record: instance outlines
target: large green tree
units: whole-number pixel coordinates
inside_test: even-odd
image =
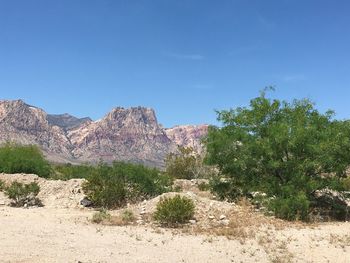
[[[318,111],[310,101],[306,99],[289,102],[267,98],[264,91],[260,96],[251,100],[249,106],[218,112],[218,120],[222,123],[222,127],[211,127],[206,141],[207,153],[206,161],[210,164],[217,165],[224,176],[229,179],[230,184],[240,188],[245,193],[256,190],[286,198],[298,196],[308,200],[308,195],[311,191],[329,184],[340,186],[336,182],[340,177],[344,177],[350,162],[350,121],[335,120],[333,111],[328,111],[323,114]]]

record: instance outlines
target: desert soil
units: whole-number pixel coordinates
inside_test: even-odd
[[[7,205],[8,200],[0,192],[0,262],[177,262],[199,263],[210,262],[345,262],[350,262],[350,222],[334,223],[324,223],[316,225],[300,225],[286,224],[284,227],[266,224],[252,227],[254,233],[243,238],[239,231],[234,236],[219,236],[202,232],[181,231],[159,227],[151,224],[126,226],[115,226],[95,224],[90,221],[95,210],[80,207],[78,201],[82,196],[79,186],[79,180],[71,180],[66,182],[54,181],[46,181],[31,175],[16,175],[16,180],[38,180],[43,190],[41,194],[45,206],[37,208],[14,208]],[[204,211],[220,204],[196,193],[189,192],[188,195],[193,197]],[[156,199],[145,202],[142,206],[149,210]],[[7,175],[0,175],[0,179],[9,179]],[[229,205],[222,204],[221,212]],[[208,204],[208,209],[204,204],[206,199]],[[135,211],[141,207],[135,206]],[[249,221],[248,218],[242,221]]]

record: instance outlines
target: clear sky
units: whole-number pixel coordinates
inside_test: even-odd
[[[273,85],[278,89],[273,96],[283,99],[308,97],[314,101],[321,110],[334,109],[339,118],[350,118],[350,1],[345,0],[143,0],[0,0],[0,99],[22,99],[51,113],[70,113],[79,117],[88,116],[98,120],[115,106],[127,107],[140,105],[154,108],[161,123],[167,127],[179,124],[215,123],[216,116],[214,110],[245,105],[266,86]]]

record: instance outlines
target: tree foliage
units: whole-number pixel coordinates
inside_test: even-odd
[[[346,177],[346,170],[350,163],[350,122],[335,120],[333,111],[328,111],[324,114],[320,113],[309,100],[305,99],[289,102],[267,98],[264,91],[260,96],[251,100],[249,107],[242,107],[218,112],[218,120],[223,123],[222,127],[210,127],[208,136],[206,140],[207,153],[206,162],[217,165],[222,173],[230,179],[228,183],[242,189],[244,194],[250,191],[261,191],[284,198],[289,198],[293,196],[297,196],[296,200],[308,195],[311,191],[331,183],[335,188],[342,189],[339,177]],[[305,202],[304,208],[309,204]]]
[[[60,180],[67,180],[75,178],[85,178],[89,176],[96,168],[95,166],[89,164],[85,164],[73,165],[69,163],[65,163],[67,164],[56,164],[52,165],[52,172],[50,178]]]
[[[41,151],[37,146],[33,145],[20,145],[12,143],[7,143],[0,148],[0,172],[7,173],[32,173],[42,177],[48,177],[51,172],[51,167],[48,161],[46,161]]]

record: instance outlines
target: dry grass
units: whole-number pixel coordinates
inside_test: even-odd
[[[135,216],[131,210],[125,209],[120,214],[111,216],[109,220],[106,222],[104,223],[106,224],[114,226],[122,226],[134,224],[136,223],[136,219]]]
[[[332,244],[337,247],[339,247],[344,248],[350,246],[350,235],[348,234],[344,235],[330,234],[329,241]]]
[[[246,239],[255,238],[260,228],[265,228],[273,230],[280,230],[292,226],[299,225],[299,223],[293,223],[277,219],[272,217],[268,217],[259,212],[255,212],[253,207],[248,200],[242,199],[237,203],[239,208],[233,209],[229,214],[226,219],[229,220],[227,225],[223,225],[222,222],[215,222],[208,226],[194,226],[192,229],[193,233],[214,235],[227,237],[229,239],[237,239],[244,243]],[[187,228],[186,232],[190,232]]]
[[[268,256],[271,262],[282,263],[291,263],[294,256],[288,249],[288,243],[292,240],[286,239],[276,239],[273,232],[291,227],[300,228],[307,226],[306,224],[299,222],[290,222],[266,216],[259,212],[255,212],[254,208],[247,199],[242,199],[237,203],[239,209],[232,210],[227,217],[230,222],[226,225],[217,225],[213,224],[207,227],[194,226],[185,229],[185,232],[190,233],[203,234],[209,236],[205,240],[206,243],[212,241],[214,236],[224,236],[229,239],[238,240],[241,244],[245,244],[249,240],[257,242],[260,247],[262,247]],[[242,251],[242,253],[248,253],[252,255],[256,252],[252,251]]]
[[[112,215],[106,210],[102,210],[97,212],[93,214],[91,221],[98,224],[114,226],[123,226],[133,224],[135,223],[136,219],[132,211],[125,209],[127,210],[123,210],[120,214],[116,215]]]
[[[283,239],[278,239],[272,234],[271,236],[271,232],[267,231],[266,230],[263,234],[258,237],[258,243],[264,250],[269,257],[271,262],[282,263],[287,263],[292,262],[293,257],[294,257],[292,253],[288,250],[288,244],[292,241],[291,238]]]

